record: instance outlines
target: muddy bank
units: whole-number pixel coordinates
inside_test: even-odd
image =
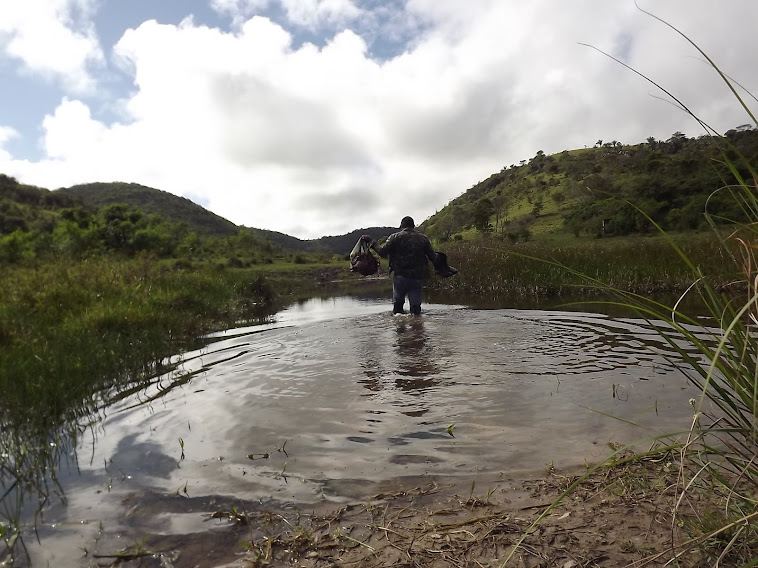
[[[707,547],[698,549],[697,511],[706,506],[717,507],[723,504],[714,495],[692,490],[680,508],[678,522],[674,524],[671,513],[679,487],[679,469],[672,454],[662,454],[650,459],[641,459],[586,475],[586,470],[565,473],[550,469],[527,481],[499,477],[484,484],[463,484],[426,477],[380,484],[369,498],[336,506],[325,501],[308,507],[268,509],[263,503],[239,504],[217,502],[217,508],[202,513],[209,530],[181,537],[151,535],[139,550],[133,546],[111,556],[101,546],[91,556],[101,559],[111,558],[123,566],[226,567],[287,566],[314,568],[341,566],[383,567],[388,566],[441,567],[453,566],[578,567],[662,566],[676,557],[679,567],[711,566]]]

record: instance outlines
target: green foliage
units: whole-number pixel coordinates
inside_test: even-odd
[[[721,196],[708,198],[732,178],[730,167],[724,163],[724,156],[742,156],[749,162],[758,160],[758,128],[744,125],[721,136],[714,133],[696,137],[689,137],[678,131],[667,140],[658,141],[651,137],[645,143],[631,144],[598,141],[592,149],[566,151],[549,156],[540,151],[532,159],[507,168],[472,187],[422,224],[420,228],[439,240],[446,240],[472,226],[482,233],[492,231],[497,235],[512,238],[515,233],[505,228],[517,217],[530,214],[537,218],[554,217],[558,220],[535,223],[533,232],[558,231],[593,237],[650,233],[647,215],[666,230],[701,230],[706,227],[705,213],[723,223],[733,220],[744,222],[746,216],[734,207],[734,202]],[[749,180],[749,171],[738,165],[738,174]],[[628,201],[641,207],[641,214],[626,206]],[[680,212],[669,216],[672,209]]]
[[[45,420],[57,420],[67,409],[77,407],[72,402],[110,384],[122,374],[132,375],[147,370],[143,367],[179,350],[190,339],[216,322],[239,318],[241,308],[256,305],[268,310],[275,299],[274,291],[261,276],[212,270],[175,270],[148,260],[119,261],[109,258],[72,263],[67,261],[46,264],[44,270],[22,267],[3,271],[0,283],[4,292],[0,306],[0,341],[4,355],[0,363],[0,389],[5,393],[0,408],[4,413],[14,409]],[[103,381],[93,387],[91,380]]]
[[[579,240],[559,244],[537,241],[529,242],[528,227],[515,225],[505,241],[494,239],[466,241],[452,239],[445,247],[449,262],[460,271],[454,278],[433,280],[429,285],[449,292],[497,298],[501,301],[561,297],[571,298],[581,294],[592,295],[597,293],[597,286],[578,275],[589,275],[617,289],[640,294],[658,294],[683,291],[692,284],[691,267],[681,260],[665,238],[657,237],[634,237],[593,240]],[[675,242],[701,267],[712,275],[714,286],[728,286],[738,275],[735,267],[725,263],[720,238],[709,234],[681,235]]]
[[[199,334],[244,321],[259,320],[275,310],[276,293],[266,278],[249,272],[206,269],[181,270],[146,258],[128,260],[110,256],[74,262],[67,260],[46,263],[41,270],[35,266],[10,266],[0,272],[0,378],[0,486],[3,490],[0,517],[8,552],[19,538],[19,520],[28,496],[42,505],[58,491],[55,471],[74,456],[78,432],[97,421],[100,409],[134,390],[142,390],[172,369],[166,358],[195,345]]]
[[[0,235],[8,234],[17,230],[24,231],[36,230],[49,231],[55,223],[57,216],[56,211],[76,205],[73,199],[65,196],[58,196],[46,189],[20,184],[13,178],[0,173]]]
[[[114,182],[116,183],[96,183],[80,185],[59,189],[53,193],[74,199],[91,209],[96,210],[117,204],[127,204],[147,215],[156,214],[177,223],[184,223],[200,234],[206,236],[224,237],[234,235],[238,229],[233,223],[216,215],[187,199],[163,191],[132,183]]]
[[[482,232],[489,232],[491,229],[490,218],[494,212],[494,206],[491,200],[487,198],[482,198],[475,203],[473,214],[473,225]]]
[[[528,241],[531,236],[531,228],[535,221],[535,218],[533,214],[529,214],[518,217],[506,225],[505,230],[505,235],[511,243],[515,243],[519,241]]]

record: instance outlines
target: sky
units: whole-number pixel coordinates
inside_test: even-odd
[[[651,136],[665,141],[677,130],[692,138],[705,133],[704,128],[635,70],[665,88],[718,133],[751,121],[723,80],[685,37],[644,11],[651,12],[690,38],[735,82],[737,91],[756,111],[758,35],[751,30],[758,19],[757,0],[493,0],[0,0],[0,171],[24,183],[52,189],[90,182],[134,182],[183,196],[238,225],[282,232],[306,240],[374,226],[397,226],[406,214],[421,222],[480,181],[533,155],[593,146],[599,140],[641,143]]]

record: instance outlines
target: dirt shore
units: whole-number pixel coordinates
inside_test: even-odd
[[[668,462],[646,461],[596,473],[575,486],[557,505],[552,505],[579,477],[549,470],[542,479],[502,483],[495,490],[429,485],[391,494],[378,494],[367,502],[298,518],[297,522],[272,515],[260,526],[268,533],[252,540],[244,562],[256,566],[299,566],[313,568],[336,566],[386,567],[390,566],[429,567],[467,566],[494,567],[500,566],[573,568],[578,567],[662,566],[676,555],[680,566],[711,566],[700,549],[681,547],[689,539],[681,519],[691,517],[698,503],[689,498],[675,523],[673,519],[677,470]]]
[[[752,566],[758,555],[753,513],[731,525],[721,515],[737,494],[722,495],[714,486],[691,486],[682,494],[686,479],[691,480],[694,470],[679,467],[672,453],[637,459],[591,471],[560,472],[550,469],[528,480],[502,480],[487,486],[444,485],[428,480],[403,488],[396,483],[367,499],[355,499],[341,506],[329,501],[307,508],[286,507],[275,510],[255,502],[204,513],[209,531],[181,536],[151,534],[139,550],[123,549],[113,553],[90,553],[91,566],[198,568],[288,567],[309,568],[350,567],[411,567],[626,568],[673,566],[681,568]]]
[[[690,568],[712,565],[721,551],[712,538],[704,547],[702,535],[709,512],[718,511],[721,499],[714,492],[690,491],[680,500],[682,470],[665,455],[652,459],[639,459],[593,472],[562,473],[551,469],[531,480],[505,480],[489,487],[440,485],[434,482],[375,494],[370,499],[339,506],[327,502],[308,510],[271,511],[250,513],[236,509],[215,511],[208,519],[227,525],[222,537],[217,531],[213,541],[195,540],[192,545],[168,550],[173,543],[159,539],[148,543],[151,549],[165,552],[152,557],[153,565],[144,557],[132,566],[182,566],[275,567],[325,568],[330,567],[552,567],[556,568],[674,566]],[[721,561],[721,566],[735,566],[728,554]],[[743,560],[752,551],[735,550]],[[679,506],[676,518],[672,513],[678,500]]]

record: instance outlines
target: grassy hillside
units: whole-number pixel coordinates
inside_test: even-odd
[[[81,201],[74,196],[62,194],[33,186],[20,184],[13,178],[0,173],[0,236],[16,231],[43,230],[48,229],[54,225],[60,211],[66,208],[82,206]]]
[[[321,237],[313,242],[317,250],[321,250],[334,251],[338,254],[346,254],[350,252],[360,237],[365,234],[369,235],[378,240],[398,231],[398,227],[372,227],[368,228],[363,228],[354,230],[344,235]]]
[[[115,183],[95,183],[60,189],[56,191],[95,209],[114,203],[124,203],[137,208],[146,214],[157,214],[173,222],[182,222],[199,234],[213,236],[234,236],[242,228],[185,198],[160,190],[132,183],[113,182]],[[277,247],[296,252],[319,252],[329,254],[347,254],[361,234],[368,233],[377,238],[386,236],[398,229],[386,227],[375,227],[368,229],[359,229],[345,235],[324,237],[318,239],[304,240],[279,232],[254,228],[250,228],[253,234]]]
[[[725,136],[705,136],[690,138],[679,132],[663,142],[649,137],[645,143],[627,145],[617,141],[605,142],[599,139],[593,148],[569,150],[550,156],[539,150],[533,158],[505,168],[473,186],[421,225],[427,233],[443,241],[451,238],[462,239],[483,233],[489,233],[513,241],[526,240],[533,236],[557,233],[580,236],[624,235],[644,233],[652,228],[641,213],[627,203],[632,203],[667,230],[676,231],[696,230],[706,225],[704,211],[716,219],[739,220],[743,214],[735,200],[730,198],[727,179],[734,180],[734,173],[749,180],[747,164],[758,160],[758,130],[746,125],[727,132]],[[736,172],[724,163],[726,157],[736,165]]]
[[[355,230],[347,234],[304,240],[279,232],[238,226],[187,199],[167,192],[133,183],[94,183],[52,190],[18,183],[14,178],[0,174],[0,260],[6,257],[19,258],[24,255],[21,249],[48,248],[51,240],[56,242],[53,247],[57,252],[74,248],[78,254],[92,249],[95,241],[102,243],[101,248],[131,253],[159,248],[161,256],[171,256],[181,249],[189,257],[202,253],[218,254],[221,250],[236,263],[246,264],[285,254],[347,255],[362,234],[370,234],[376,238],[382,238],[397,230],[393,227],[375,227]]]
[[[106,205],[122,203],[136,207],[146,214],[157,214],[174,222],[185,223],[199,234],[213,236],[231,236],[237,233],[239,229],[235,224],[207,210],[188,199],[160,190],[132,183],[114,182],[110,183],[96,183],[77,185],[57,190],[56,192],[71,197],[96,210]]]
[[[385,237],[399,229],[391,227],[373,227],[365,229],[357,229],[343,235],[322,237],[317,239],[304,240],[282,233],[268,230],[256,229],[251,229],[255,235],[270,242],[275,245],[288,250],[302,252],[345,255],[350,252],[361,235],[368,234],[377,239]]]

